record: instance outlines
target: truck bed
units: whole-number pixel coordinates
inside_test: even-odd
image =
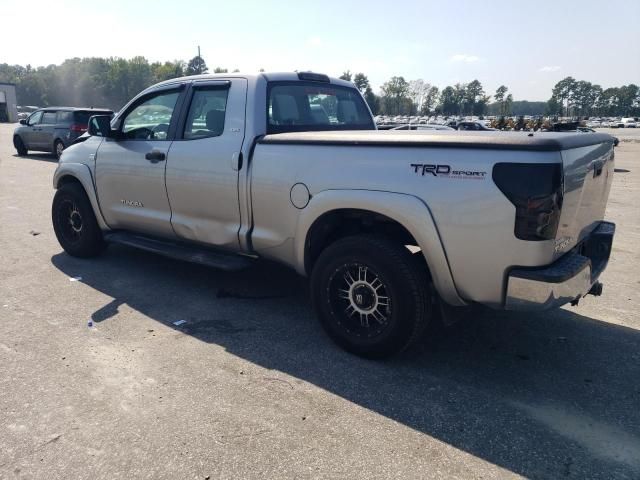
[[[580,133],[536,132],[464,132],[378,131],[329,131],[325,132],[300,132],[265,135],[259,143],[274,144],[341,145],[366,145],[370,146],[383,145],[398,147],[423,147],[458,148],[503,150],[538,151],[560,151],[594,145],[606,142],[613,143],[613,139],[610,135],[598,133],[586,134]]]
[[[299,132],[267,135],[258,142],[252,161],[252,202],[255,225],[252,238],[254,247],[262,255],[287,255],[276,252],[297,234],[291,228],[300,212],[291,206],[289,191],[292,185],[299,183],[306,185],[311,197],[317,200],[324,191],[396,192],[420,199],[435,224],[461,298],[497,307],[503,306],[504,276],[513,267],[535,267],[550,264],[575,247],[602,221],[613,174],[613,138],[605,134],[541,132],[474,132],[332,131],[328,132]],[[528,241],[515,237],[516,206],[498,189],[492,178],[494,166],[500,163],[534,165],[558,164],[562,166],[563,203],[559,226],[555,238],[539,241]]]

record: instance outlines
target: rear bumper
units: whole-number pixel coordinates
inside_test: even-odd
[[[582,242],[571,251],[552,264],[542,268],[514,268],[508,274],[505,306],[506,310],[544,310],[561,306],[567,303],[578,300],[588,293],[608,264],[613,239],[615,232],[615,224],[608,222],[601,222]]]

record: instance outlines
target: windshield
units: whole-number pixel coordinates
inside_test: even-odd
[[[328,84],[319,84],[315,82],[272,82],[269,86],[267,117],[268,117],[268,133],[277,133],[303,131],[338,130],[371,130],[376,128],[370,113],[364,101],[356,89]]]

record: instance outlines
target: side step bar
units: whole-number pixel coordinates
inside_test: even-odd
[[[185,244],[152,238],[125,232],[112,232],[104,234],[104,238],[106,242],[129,246],[155,253],[168,257],[180,260],[204,265],[226,271],[236,271],[244,269],[254,264],[252,258],[209,249],[201,246]]]

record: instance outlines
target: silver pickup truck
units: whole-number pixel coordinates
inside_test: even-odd
[[[89,125],[90,138],[65,150],[54,177],[53,224],[59,243],[71,256],[97,256],[109,242],[124,244],[227,270],[243,269],[259,256],[284,263],[311,280],[312,303],[325,330],[341,347],[362,356],[381,357],[401,351],[418,338],[433,315],[476,304],[511,310],[546,309],[577,302],[586,294],[600,295],[602,286],[597,279],[608,263],[615,226],[603,220],[614,169],[613,139],[609,135],[560,133],[376,131],[372,116],[360,93],[351,83],[308,72],[248,75],[201,75],[172,80],[150,87],[132,100],[114,118],[94,116]]]

